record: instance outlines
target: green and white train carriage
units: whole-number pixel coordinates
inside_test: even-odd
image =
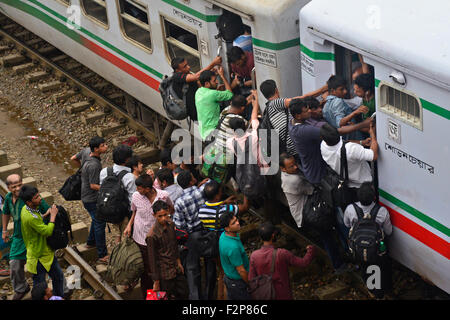
[[[303,92],[320,87],[333,74],[338,73],[351,80],[351,58],[354,53],[362,54],[365,62],[374,67],[376,90],[376,127],[379,146],[378,171],[378,183],[380,202],[389,209],[394,228],[391,244],[391,256],[447,292],[450,292],[450,248],[449,244],[450,206],[450,143],[448,139],[450,126],[450,47],[448,43],[450,28],[448,17],[450,2],[442,0],[426,5],[420,0],[399,1],[369,0],[351,1],[313,0],[300,11],[300,27]]]
[[[0,11],[79,61],[147,106],[141,106],[141,115],[149,108],[165,116],[157,86],[165,74],[171,74],[170,60],[175,55],[185,55],[195,71],[210,63],[222,46],[221,54],[226,65],[225,43],[214,38],[218,32],[215,22],[224,9],[240,15],[244,23],[251,26],[255,59],[256,83],[272,78],[276,81],[282,96],[293,96],[320,88],[332,74],[339,73],[350,79],[351,69],[351,52],[361,53],[367,63],[374,67],[377,86],[377,131],[380,148],[378,171],[380,201],[389,208],[395,229],[391,245],[393,257],[446,291],[450,293],[450,250],[449,241],[450,200],[449,143],[444,140],[449,127],[450,52],[445,37],[450,29],[445,16],[450,4],[441,0],[438,8],[426,7],[417,0],[384,1],[380,0],[341,1],[327,0],[183,0],[0,0]],[[123,8],[126,2],[138,11],[138,19],[126,13]],[[187,128],[186,121],[174,121],[177,125]],[[180,41],[179,34],[191,41]],[[265,100],[261,95],[261,107]],[[192,133],[198,132],[193,125]]]
[[[1,11],[22,25],[125,91],[130,95],[161,115],[166,116],[158,90],[159,84],[164,76],[173,73],[169,63],[173,57],[180,55],[187,58],[194,72],[209,64],[217,54],[218,48],[222,47],[221,54],[226,66],[225,41],[214,38],[218,33],[215,22],[225,9],[240,15],[244,23],[252,28],[253,44],[255,59],[256,82],[260,83],[266,79],[271,78],[277,81],[283,95],[298,95],[301,86],[299,53],[298,20],[298,10],[309,1],[285,0],[278,1],[260,0],[239,1],[235,0],[53,0],[0,0]],[[186,121],[173,121],[180,126],[188,129]],[[125,6],[133,7],[134,16],[125,11]],[[148,112],[145,106],[140,106],[143,118]],[[192,133],[198,132],[193,125]]]

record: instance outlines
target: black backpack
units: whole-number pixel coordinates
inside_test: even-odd
[[[374,264],[378,262],[381,255],[382,255],[386,252],[380,250],[380,242],[384,240],[384,234],[382,228],[375,220],[381,206],[377,202],[370,212],[370,217],[364,216],[363,210],[354,203],[353,206],[358,217],[358,220],[349,231],[349,246],[355,260],[360,263]]]
[[[236,181],[238,185],[240,190],[247,198],[252,199],[256,199],[266,193],[266,181],[265,176],[261,175],[260,168],[257,163],[251,164],[250,161],[251,157],[250,142],[251,136],[248,136],[245,142],[244,155],[245,156],[243,164],[239,164],[237,160],[239,158],[235,156],[236,172]],[[239,151],[243,152],[238,145],[236,140],[234,139],[233,143],[235,152],[239,155]],[[258,158],[259,151],[257,156]]]
[[[160,93],[162,98],[163,106],[169,119],[176,120],[182,120],[188,118],[188,112],[186,102],[186,94],[188,90],[189,86],[186,82],[182,88],[182,97],[178,96],[173,87],[173,76],[169,77],[165,75],[158,89]]]
[[[261,148],[263,152],[266,156],[272,155],[271,144],[271,130],[274,128],[270,120],[269,113],[269,100],[266,104],[266,107],[263,113],[262,118],[258,127],[258,137],[260,141]],[[287,129],[284,137],[279,137],[279,148],[278,153],[280,154],[287,151],[287,141],[288,129]],[[287,127],[288,125],[289,117],[287,108],[285,108],[286,121]],[[267,139],[265,145],[262,141],[262,132],[265,131],[266,135],[265,139]]]
[[[101,184],[98,196],[97,203],[96,219],[108,223],[120,223],[124,217],[128,215],[130,210],[130,205],[127,192],[122,183],[122,179],[129,171],[123,170],[116,176],[113,172],[113,168],[107,168],[107,175]]]
[[[340,150],[341,155],[340,168],[340,174],[337,174],[331,167],[327,165],[326,170],[326,175],[322,179],[320,183],[320,187],[322,195],[322,199],[330,206],[335,207],[340,207],[344,209],[352,202],[352,197],[348,185],[349,177],[348,168],[345,144],[346,146],[347,141],[344,141]]]
[[[312,195],[309,195],[304,205],[303,210],[303,218],[304,224],[318,230],[327,231],[332,229],[336,222],[336,216],[334,207],[328,205],[322,198],[320,190],[317,188],[315,188]]]
[[[69,242],[69,237],[68,232],[70,232],[70,239],[73,239],[72,231],[71,226],[70,217],[68,213],[63,206],[57,205],[58,210],[58,214],[56,216],[54,224],[54,228],[53,232],[51,236],[47,237],[47,243],[52,250],[56,250],[66,248]],[[43,221],[48,224],[51,216],[47,216]]]
[[[81,200],[81,167],[77,172],[69,177],[65,182],[59,191],[59,192],[63,197],[66,201],[70,201]]]
[[[231,42],[239,36],[244,33],[244,26],[241,17],[238,15],[228,11],[224,11],[222,15],[220,15],[216,21],[216,26],[219,31],[218,36],[222,38],[227,42]]]
[[[202,234],[197,240],[198,251],[200,256],[208,258],[215,258],[219,256],[219,240],[221,233],[219,230],[219,216],[220,206],[217,206],[216,210],[216,214],[215,221],[216,230],[208,230],[205,228],[202,232]]]

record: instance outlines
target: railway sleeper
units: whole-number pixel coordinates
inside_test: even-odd
[[[34,38],[36,39],[32,39],[25,42],[26,45],[30,47],[40,43],[44,41],[43,39],[39,38]]]
[[[126,125],[127,124],[115,123],[111,123],[107,126],[109,127],[99,127],[97,128],[97,132],[98,136],[103,137],[104,137],[116,131],[125,127]]]
[[[30,34],[30,32],[26,30],[22,30],[24,31],[21,31],[17,33],[14,34],[14,37],[19,38],[23,37]]]
[[[91,104],[90,102],[86,101],[80,101],[82,102],[78,102],[66,107],[66,111],[71,114],[80,112],[86,110]]]
[[[38,71],[33,73],[32,73],[25,76],[28,82],[36,82],[49,76],[49,75],[50,74],[45,71]]]
[[[80,118],[83,124],[87,125],[105,117],[106,115],[105,113],[101,111],[96,111],[98,112],[91,113],[87,115],[81,115]]]
[[[64,60],[69,58],[70,57],[64,54],[61,55],[55,56],[49,59],[51,60],[51,61],[56,63]]]
[[[59,51],[56,47],[50,46],[46,46],[48,47],[44,47],[37,50],[40,54],[45,55],[49,55],[58,51]]]
[[[4,46],[0,46],[0,53],[2,53],[6,51],[11,49],[11,47],[7,45],[2,45]]]
[[[39,90],[45,93],[46,92],[50,91],[55,90],[61,87],[63,83],[59,81],[52,81],[43,84],[39,84],[38,86]]]
[[[78,93],[73,90],[68,90],[68,91],[61,93],[55,94],[53,95],[52,100],[56,103],[58,103],[67,99],[77,94]]]
[[[28,71],[34,68],[35,64],[30,62],[31,63],[27,63],[15,66],[12,68],[13,70],[16,74],[20,74]]]
[[[19,54],[10,54],[0,59],[1,64],[5,67],[12,67],[20,64],[26,60],[27,59],[23,56]]]

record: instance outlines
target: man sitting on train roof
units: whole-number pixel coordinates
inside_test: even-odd
[[[329,124],[336,128],[340,128],[349,124],[352,122],[356,124],[356,118],[361,114],[369,112],[369,108],[363,105],[354,110],[344,101],[344,99],[347,93],[346,83],[343,77],[332,75],[327,82],[328,86],[329,94],[326,99],[325,105],[323,109],[323,116]],[[364,139],[364,135],[360,132],[355,132],[350,135],[343,137],[347,140],[360,140]]]
[[[171,66],[174,70],[173,79],[173,87],[175,92],[179,97],[183,97],[182,90],[184,84],[189,84],[188,90],[186,94],[186,105],[190,119],[194,121],[197,120],[197,114],[195,106],[195,94],[199,86],[197,82],[199,79],[201,73],[206,70],[211,70],[214,66],[222,64],[222,58],[218,56],[206,67],[196,73],[190,73],[191,68],[187,60],[183,57],[177,57],[173,58],[171,62]]]

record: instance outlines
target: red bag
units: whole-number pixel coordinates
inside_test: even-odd
[[[168,300],[167,293],[164,291],[158,291],[156,292],[151,289],[147,290],[147,295],[146,300]]]

